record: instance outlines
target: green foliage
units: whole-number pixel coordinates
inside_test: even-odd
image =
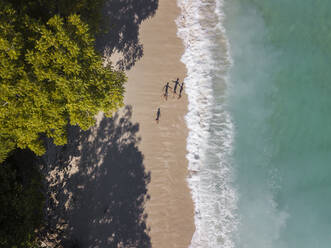
[[[123,104],[124,84],[126,79],[124,73],[114,71],[110,66],[103,67],[101,56],[94,51],[94,41],[89,32],[88,26],[80,20],[79,15],[72,15],[67,18],[63,18],[57,15],[49,19],[46,24],[24,15],[20,15],[8,4],[0,4],[0,146],[0,162],[4,159],[7,153],[16,147],[23,149],[28,148],[38,155],[42,155],[45,150],[40,138],[42,134],[53,139],[55,144],[62,145],[66,143],[66,129],[68,124],[78,125],[85,130],[95,123],[94,117],[100,110],[109,115]]]
[[[4,163],[0,164],[0,247],[36,247],[35,238],[36,240],[35,230],[42,225],[44,198],[42,191],[41,177],[37,168],[33,165],[35,155],[31,152],[18,150],[13,155],[6,159]]]
[[[14,9],[18,11],[20,15],[25,14],[35,19],[39,19],[46,23],[49,19],[55,15],[58,15],[62,17],[66,17],[75,14],[79,14],[84,22],[88,24],[90,28],[90,31],[94,34],[101,30],[100,29],[102,24],[101,11],[104,4],[105,0],[11,0],[12,5]]]

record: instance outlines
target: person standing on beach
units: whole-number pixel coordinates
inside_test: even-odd
[[[182,93],[184,86],[184,82],[183,82],[180,87],[180,90],[178,98],[181,98]]]
[[[160,108],[158,108],[156,116],[156,123],[158,124],[159,123],[160,113]]]
[[[163,90],[165,90],[164,95],[163,95],[167,101],[168,93],[169,88],[172,89],[172,86],[171,88],[168,81],[165,86],[164,85]]]
[[[175,84],[174,87],[173,93],[176,94],[176,90],[178,85],[180,85],[179,80],[179,79],[178,77],[176,81],[171,81]]]

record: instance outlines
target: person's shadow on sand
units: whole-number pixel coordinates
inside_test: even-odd
[[[119,69],[126,70],[130,69],[135,63],[138,60],[143,56],[143,46],[139,40],[139,26],[144,20],[154,15],[158,7],[158,0],[107,0],[103,9],[103,17],[104,23],[101,33],[97,36],[96,43],[96,47],[101,52],[107,51],[105,52],[109,55],[116,52],[122,55],[121,58],[116,65]]]
[[[62,183],[55,185],[49,184],[49,191],[58,194],[57,199],[60,203],[54,205],[53,212],[63,216],[58,216],[57,221],[64,218],[65,228],[61,236],[61,243],[63,247],[99,248],[108,247],[120,247],[124,248],[135,247],[151,247],[149,231],[146,225],[147,216],[144,212],[144,203],[149,197],[147,193],[147,185],[150,181],[150,173],[146,173],[143,162],[143,156],[137,146],[139,139],[136,135],[140,125],[131,123],[132,107],[125,107],[123,115],[116,114],[111,118],[103,118],[98,128],[94,130],[83,132],[76,128],[72,128],[71,133],[72,140],[68,142],[60,160],[69,161],[72,154],[81,156],[78,162],[78,171],[72,175],[66,174]],[[65,204],[69,205],[65,211]]]

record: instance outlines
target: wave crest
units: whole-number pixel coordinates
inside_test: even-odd
[[[196,230],[193,236],[190,247],[194,248],[201,247],[220,247],[230,248],[234,247],[233,235],[237,229],[238,223],[236,213],[237,199],[235,190],[232,186],[233,174],[231,158],[233,138],[233,126],[230,115],[226,110],[225,102],[228,83],[228,70],[232,63],[229,51],[229,46],[222,23],[224,18],[222,10],[223,2],[219,0],[178,0],[178,5],[181,10],[181,14],[176,21],[178,28],[178,36],[183,40],[185,51],[181,59],[187,68],[187,76],[184,81],[189,102],[186,120],[189,131],[187,142],[187,158],[189,162],[189,174],[188,181],[195,207],[195,222]]]

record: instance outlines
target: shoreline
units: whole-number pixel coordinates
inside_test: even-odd
[[[139,124],[139,134],[141,138],[139,148],[144,156],[144,165],[151,174],[151,181],[148,186],[148,192],[150,199],[146,201],[147,225],[150,229],[152,247],[189,247],[195,229],[194,222],[194,208],[190,190],[187,182],[188,168],[186,145],[188,131],[184,117],[187,112],[188,104],[187,97],[184,93],[180,99],[174,98],[171,93],[167,101],[161,97],[163,84],[168,81],[174,80],[178,77],[181,83],[186,76],[186,67],[180,60],[184,50],[182,41],[176,34],[178,30],[175,21],[181,12],[176,1],[160,0],[155,16],[143,22],[140,27],[140,39],[144,47],[144,55],[128,73],[128,81],[126,86],[125,105],[133,105],[133,112],[132,119]],[[156,111],[159,106],[161,110],[161,116],[159,124],[155,123]]]

